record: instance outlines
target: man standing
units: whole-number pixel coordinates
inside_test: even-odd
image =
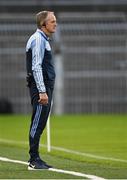
[[[51,48],[49,42],[49,38],[56,30],[57,23],[56,22],[56,18],[53,12],[47,11],[40,11],[36,16],[37,29],[36,31],[29,39],[26,46],[26,60],[27,76],[27,80],[30,93],[31,101],[31,102],[33,109],[31,120],[31,124],[29,134],[29,144],[30,148],[29,152],[30,156],[28,168],[29,170],[36,169],[47,169],[52,167],[49,165],[40,158],[39,153],[39,143],[41,135],[46,125],[51,106],[51,103],[54,85],[55,79],[55,74],[52,56],[51,52]]]

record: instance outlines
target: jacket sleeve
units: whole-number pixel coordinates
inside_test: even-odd
[[[40,94],[41,93],[46,92],[46,89],[44,84],[43,75],[42,62],[43,62],[45,47],[45,41],[41,36],[41,35],[37,33],[35,37],[35,40],[33,41],[32,48],[32,68],[33,74],[36,84],[37,88]]]

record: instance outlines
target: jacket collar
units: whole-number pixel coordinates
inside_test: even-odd
[[[42,36],[48,41],[49,41],[49,38],[42,30],[38,29],[37,28],[37,32],[41,33]]]

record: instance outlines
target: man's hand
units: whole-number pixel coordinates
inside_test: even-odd
[[[39,98],[38,102],[43,105],[49,104],[48,103],[48,97],[46,93],[39,93]]]

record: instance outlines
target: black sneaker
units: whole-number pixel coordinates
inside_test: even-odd
[[[52,166],[46,164],[46,162],[44,162],[44,161],[39,158],[41,157],[37,157],[35,160],[31,161],[29,161],[28,170],[37,170],[48,169],[52,167]]]
[[[39,157],[37,158],[39,162],[40,161],[43,165],[44,164],[49,168],[54,168],[50,165],[49,165]]]

